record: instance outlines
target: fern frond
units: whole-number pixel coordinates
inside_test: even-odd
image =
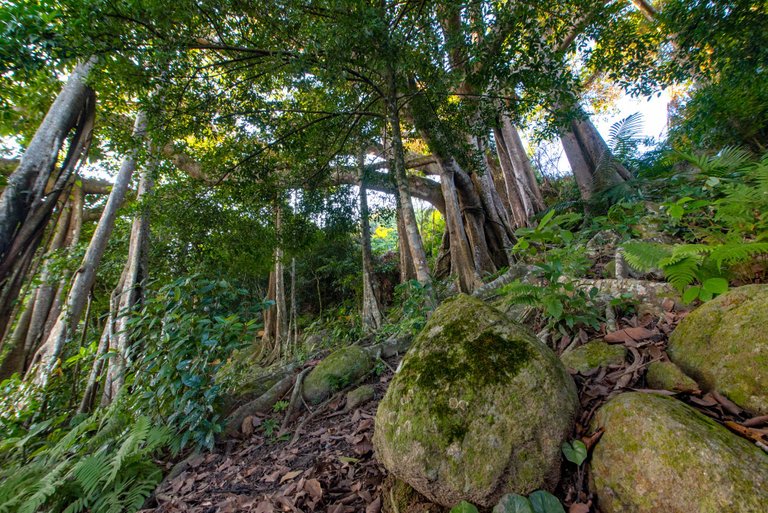
[[[697,280],[697,271],[701,262],[693,257],[686,257],[663,267],[665,276],[672,286],[678,290],[682,291]]]
[[[110,467],[110,462],[103,451],[102,452],[82,458],[73,469],[73,474],[78,483],[87,495],[92,494],[103,481]]]
[[[110,471],[107,483],[114,482],[123,465],[124,461],[134,453],[147,438],[151,425],[148,417],[144,416],[138,418],[118,450],[110,462]]]
[[[709,256],[719,269],[723,263],[728,264],[733,264],[743,262],[758,255],[768,253],[768,243],[764,242],[756,242],[752,243],[726,244],[715,247]]]
[[[672,248],[668,245],[638,241],[628,241],[622,245],[626,262],[635,269],[642,272],[646,272],[660,267],[660,263],[663,259],[668,258],[672,255]]]

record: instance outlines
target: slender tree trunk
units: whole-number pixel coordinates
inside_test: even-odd
[[[296,258],[291,258],[290,285],[290,307],[288,333],[288,354],[290,355],[294,354],[298,346],[298,321],[296,289]]]
[[[133,173],[136,167],[137,149],[131,149],[124,160],[118,174],[104,210],[84,256],[81,266],[76,273],[72,286],[68,294],[65,308],[59,316],[48,338],[36,354],[34,363],[39,363],[38,369],[35,373],[35,379],[39,384],[45,385],[57,362],[63,348],[74,332],[82,314],[88,296],[95,280],[96,272],[114,226],[119,207],[123,202]],[[137,114],[133,136],[136,141],[142,141],[146,128],[145,114],[141,111]]]
[[[396,216],[398,240],[400,271],[400,283],[405,283],[410,280],[416,278],[416,274],[406,232],[402,214],[402,210],[400,206],[400,199],[396,195]]]
[[[112,319],[107,319],[101,335],[90,373],[89,374],[80,404],[77,411],[78,414],[89,413],[93,408],[98,392],[99,379],[104,365],[104,356],[108,350],[110,329],[109,324]]]
[[[510,160],[514,169],[519,189],[522,195],[530,200],[533,215],[545,209],[543,197],[531,163],[521,139],[519,132],[512,123],[508,115],[504,113],[501,116],[501,131],[503,138],[505,148],[509,155]]]
[[[371,237],[364,163],[362,155],[359,159],[360,178],[359,189],[359,196],[361,223],[361,234],[363,289],[362,311],[361,318],[364,331],[369,332],[375,332],[382,324],[382,314],[377,292],[378,286],[373,266],[373,258],[371,244]]]
[[[127,258],[124,269],[125,277],[120,285],[118,294],[119,300],[115,322],[115,335],[110,341],[111,348],[115,351],[115,357],[111,359],[109,366],[110,382],[112,389],[111,396],[115,397],[124,384],[128,354],[130,347],[130,336],[128,325],[130,314],[143,297],[142,285],[149,273],[145,266],[150,227],[149,222],[149,213],[147,208],[143,208],[133,219]],[[141,173],[137,194],[137,202],[145,200],[152,190],[154,185],[154,181],[151,175],[154,171],[153,166],[145,166]]]
[[[387,116],[390,127],[393,155],[392,168],[398,195],[400,199],[399,206],[401,211],[408,243],[415,268],[417,281],[425,286],[431,285],[431,279],[421,236],[419,232],[408,183],[405,166],[405,155],[401,135],[401,129],[395,76],[393,69],[388,69],[388,81]]]

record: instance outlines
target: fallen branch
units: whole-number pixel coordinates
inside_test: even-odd
[[[224,432],[227,436],[234,437],[238,436],[244,420],[249,416],[261,413],[268,413],[277,401],[290,390],[294,380],[293,375],[289,375],[283,378],[270,388],[267,392],[255,399],[246,403],[239,407],[227,418]]]
[[[300,405],[306,406],[303,400],[302,391],[303,382],[305,377],[314,367],[308,367],[299,373],[296,379],[288,406],[281,426],[279,432],[281,434],[285,433],[288,425],[294,420],[298,412]]]

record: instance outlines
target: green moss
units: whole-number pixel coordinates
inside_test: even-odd
[[[768,500],[768,457],[759,449],[678,400],[653,394],[628,393],[615,397],[597,412],[591,429],[603,428],[605,432],[593,452],[591,468],[591,483],[605,513],[628,511],[639,513],[696,511],[703,513],[712,513],[724,511],[757,513]],[[701,479],[706,479],[706,486],[701,486]]]
[[[666,361],[667,362],[652,362],[648,367],[646,378],[648,385],[653,388],[678,392],[692,393],[697,391],[699,388],[696,382],[681,371],[674,363]]]
[[[687,316],[679,325],[670,338],[668,353],[673,362],[707,389],[716,389],[741,406],[758,414],[768,414],[768,332],[765,328],[768,323],[768,285],[749,285],[734,289],[703,305]]]
[[[623,345],[609,344],[601,340],[595,340],[587,343],[563,354],[561,360],[565,366],[578,372],[585,373],[601,367],[606,367],[610,365],[617,365],[623,363],[627,354],[627,350]]]
[[[440,306],[411,347],[378,409],[374,441],[381,460],[390,470],[436,502],[450,504],[456,498],[450,490],[471,490],[460,497],[476,504],[489,504],[488,496],[509,488],[526,493],[555,483],[559,464],[559,446],[568,431],[576,408],[575,386],[555,355],[523,327],[511,321],[498,311],[475,298],[460,296]]]
[[[329,396],[334,392],[362,377],[373,368],[373,359],[367,352],[358,346],[350,346],[338,350],[332,353],[320,362],[307,376],[303,385],[303,392],[306,399],[313,404],[317,404]]]

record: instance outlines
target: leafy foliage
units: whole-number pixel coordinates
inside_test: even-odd
[[[33,438],[34,433],[48,427],[42,425],[32,426],[29,435],[5,441],[2,453],[6,460],[0,473],[0,512],[32,513],[40,511],[51,512],[77,513],[87,511],[95,513],[133,512],[139,510],[162,476],[162,471],[152,460],[159,452],[168,448],[173,438],[171,429],[154,425],[147,416],[139,416],[135,420],[122,409],[114,407],[81,419],[63,437],[35,449],[30,456],[24,456],[28,451],[27,445]]]
[[[197,276],[177,279],[159,287],[130,318],[129,327],[141,352],[135,355],[132,366],[135,408],[176,427],[180,435],[179,446],[184,447],[190,441],[199,446],[212,447],[215,435],[221,430],[218,402],[222,394],[221,384],[214,381],[216,373],[233,351],[251,342],[254,336],[256,315],[266,305],[260,300],[254,300],[246,290],[236,288],[222,280],[210,280]],[[246,322],[241,317],[251,317]]]

